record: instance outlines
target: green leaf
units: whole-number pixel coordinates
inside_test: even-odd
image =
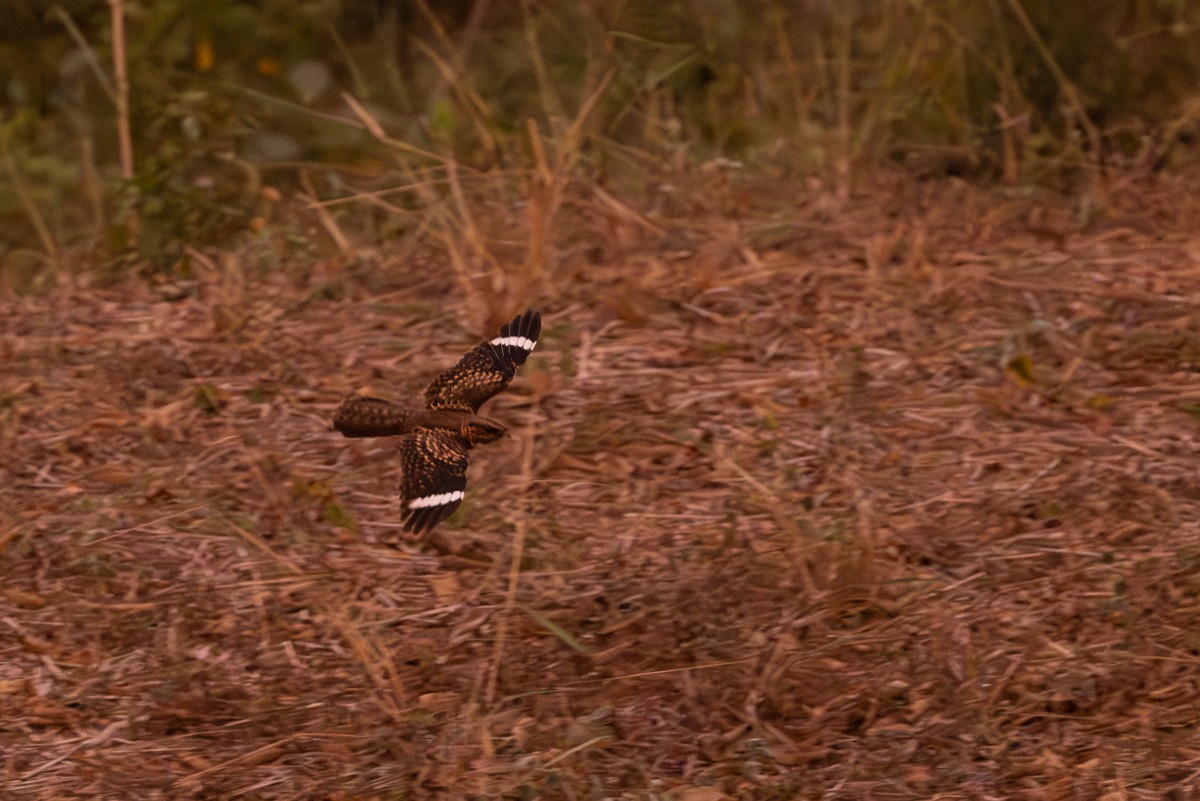
[[[451,102],[445,99],[439,99],[434,105],[430,115],[430,128],[441,136],[448,138],[453,132],[455,128],[456,118],[454,106]]]
[[[1028,355],[1024,354],[1020,354],[1009,359],[1004,368],[1007,373],[1011,377],[1022,387],[1029,387],[1036,384],[1036,379],[1034,375],[1032,361]]]
[[[1189,401],[1183,401],[1178,404],[1179,409],[1195,417],[1200,418],[1200,403]]]
[[[206,382],[197,385],[194,392],[193,401],[196,406],[206,412],[211,413],[217,413],[223,406],[226,399],[223,394],[215,385]]]
[[[587,655],[591,652],[584,646],[571,634],[547,618],[523,605],[519,605],[522,611],[526,613],[532,620],[555,636],[571,649],[581,654]]]
[[[340,528],[357,531],[358,527],[356,520],[336,501],[331,500],[325,504],[323,512],[323,518],[325,522]]]

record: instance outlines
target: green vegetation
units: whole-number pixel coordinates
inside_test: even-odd
[[[1200,120],[1200,6],[1180,0],[885,0],[864,4],[797,4],[789,0],[567,3],[425,2],[382,3],[375,0],[239,3],[228,0],[112,0],[108,3],[10,3],[0,42],[0,267],[10,290],[35,291],[64,269],[122,268],[132,262],[144,270],[173,273],[193,268],[189,249],[250,247],[260,268],[279,267],[288,253],[313,254],[306,227],[324,232],[319,246],[354,261],[357,243],[380,240],[436,249],[455,266],[463,290],[488,295],[498,263],[526,265],[510,297],[540,278],[580,186],[614,197],[662,202],[662,177],[720,157],[775,176],[825,175],[849,193],[862,170],[895,161],[922,173],[1041,183],[1077,192],[1114,166],[1178,166],[1189,158]],[[114,60],[128,66],[128,102]]]

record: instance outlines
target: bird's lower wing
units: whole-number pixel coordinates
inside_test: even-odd
[[[400,440],[400,453],[402,465],[401,493],[402,501],[402,518],[405,530],[419,534],[428,532],[449,517],[460,505],[465,495],[468,454],[467,447],[455,434],[442,430],[419,429]]]

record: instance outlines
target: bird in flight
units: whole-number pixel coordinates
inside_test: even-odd
[[[541,331],[540,312],[527,311],[501,327],[498,336],[473,348],[453,367],[437,376],[424,392],[425,408],[411,408],[373,397],[352,396],[343,401],[333,416],[333,427],[347,437],[398,436],[402,472],[401,487],[403,528],[417,534],[426,534],[456,511],[465,496],[468,453],[473,446],[498,440],[507,431],[503,425],[478,414],[479,407],[509,384],[536,345]]]

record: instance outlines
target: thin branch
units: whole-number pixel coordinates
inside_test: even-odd
[[[522,498],[517,513],[510,563],[508,584],[505,601],[497,626],[496,638],[484,696],[484,704],[489,707],[493,705],[496,697],[499,670],[507,637],[508,624],[515,606],[528,521],[528,493],[532,483],[533,446],[537,430],[534,424],[535,413],[531,411],[524,431],[521,476],[522,490],[520,494]]]
[[[1075,85],[1058,64],[1048,46],[1037,31],[1020,0],[1005,0],[1035,46],[1043,60],[1059,84],[1064,97],[1074,113],[1087,138],[1097,160],[1102,159],[1101,138],[1098,130],[1091,120]]]
[[[87,64],[95,76],[101,88],[115,104],[117,100],[117,93],[97,54],[69,14],[61,5],[55,5],[48,14],[61,22],[71,38],[83,54]]]
[[[48,257],[57,264],[59,260],[59,249],[52,233],[34,198],[28,189],[11,154],[8,138],[8,129],[0,126],[0,156],[9,175],[18,198]]]
[[[123,0],[109,0],[111,17],[113,71],[116,92],[115,96],[119,155],[122,177],[127,181],[132,179],[134,172],[132,142],[129,114],[129,84],[127,68]]]

